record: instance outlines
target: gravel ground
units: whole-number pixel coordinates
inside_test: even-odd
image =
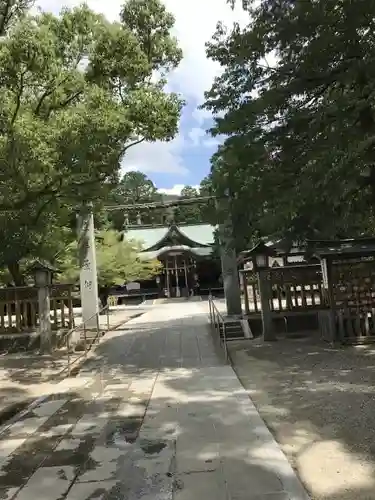
[[[234,366],[241,381],[251,396],[261,415],[281,446],[314,500],[375,500],[375,346],[330,349],[326,344],[311,339],[281,339],[275,343],[264,344],[259,340],[231,343],[230,352]]]

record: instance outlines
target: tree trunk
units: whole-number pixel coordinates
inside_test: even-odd
[[[11,275],[15,286],[25,286],[25,281],[23,276],[21,272],[19,262],[12,262],[7,265],[9,272]]]

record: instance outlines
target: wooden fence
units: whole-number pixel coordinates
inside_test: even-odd
[[[0,289],[0,333],[18,333],[35,331],[39,326],[37,288],[33,287],[9,287]],[[73,285],[51,285],[50,290],[50,301],[51,321],[52,329],[57,330],[63,328],[72,328],[74,323],[72,293],[73,289]]]
[[[267,273],[267,277],[270,287],[270,308],[273,313],[281,313],[302,312],[324,308],[326,303],[325,292],[322,285],[321,265],[301,265],[299,266],[288,266],[268,269]],[[243,270],[244,278],[244,284],[247,288],[245,295],[245,300],[248,300],[248,312],[255,314],[261,314],[261,306],[256,272]]]
[[[335,322],[333,326],[332,337],[334,340],[339,339],[342,343],[351,344],[375,342],[375,259],[364,260],[358,259],[347,259],[336,262],[332,265],[330,288],[331,296],[331,302],[334,313]]]

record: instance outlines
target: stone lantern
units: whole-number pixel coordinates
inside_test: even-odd
[[[46,261],[37,260],[32,263],[29,269],[32,274],[34,278],[34,282],[36,287],[42,287],[47,286],[52,284],[52,275],[58,272],[56,268]]]
[[[50,316],[50,286],[52,282],[52,277],[54,273],[59,272],[51,264],[45,261],[36,260],[30,267],[29,270],[33,275],[36,288],[38,292],[38,309],[39,323],[40,345],[40,353],[50,353],[52,349],[51,327]]]
[[[264,340],[274,340],[274,335],[271,312],[270,306],[270,302],[272,299],[272,291],[270,287],[270,283],[267,276],[267,271],[269,268],[269,258],[275,255],[277,253],[261,241],[250,250],[246,250],[240,253],[240,261],[243,263],[251,261],[253,271],[257,273],[258,279],[258,287],[261,306],[263,336]],[[249,316],[250,312],[248,302],[249,300],[247,287],[246,272],[242,271],[243,275],[243,282],[245,297],[245,304],[246,312]],[[255,296],[253,300],[257,300]]]
[[[269,266],[269,258],[275,256],[276,252],[271,248],[262,242],[260,242],[249,250],[246,250],[240,253],[240,259],[243,263],[247,262],[251,262],[253,270],[257,272],[267,269]]]

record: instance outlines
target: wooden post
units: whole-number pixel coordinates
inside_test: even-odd
[[[325,258],[321,260],[321,265],[323,281],[323,286],[325,289],[328,296],[329,311],[328,320],[329,341],[333,345],[335,341],[337,336],[336,325],[336,307],[334,295],[333,291],[332,274],[332,261]],[[339,340],[343,340],[342,338]]]
[[[260,297],[261,307],[262,326],[263,334],[263,341],[269,341],[276,340],[273,326],[271,310],[270,305],[271,292],[270,283],[268,279],[268,270],[267,269],[263,270],[258,270],[258,284]]]
[[[165,269],[166,275],[166,279],[167,297],[169,298],[171,294],[170,293],[170,284],[169,275],[168,260],[168,256],[166,259],[166,271]]]
[[[242,272],[244,292],[245,306],[245,311],[247,316],[251,315],[250,314],[249,300],[248,289],[247,276],[246,271],[244,271]]]
[[[187,292],[186,291],[186,296],[189,297],[189,287],[188,283],[187,268],[186,260],[184,257],[184,268],[185,284],[185,288]]]
[[[177,263],[177,257],[175,254],[174,259],[175,268],[176,282],[176,297],[180,297],[181,296],[179,284],[178,266]]]

